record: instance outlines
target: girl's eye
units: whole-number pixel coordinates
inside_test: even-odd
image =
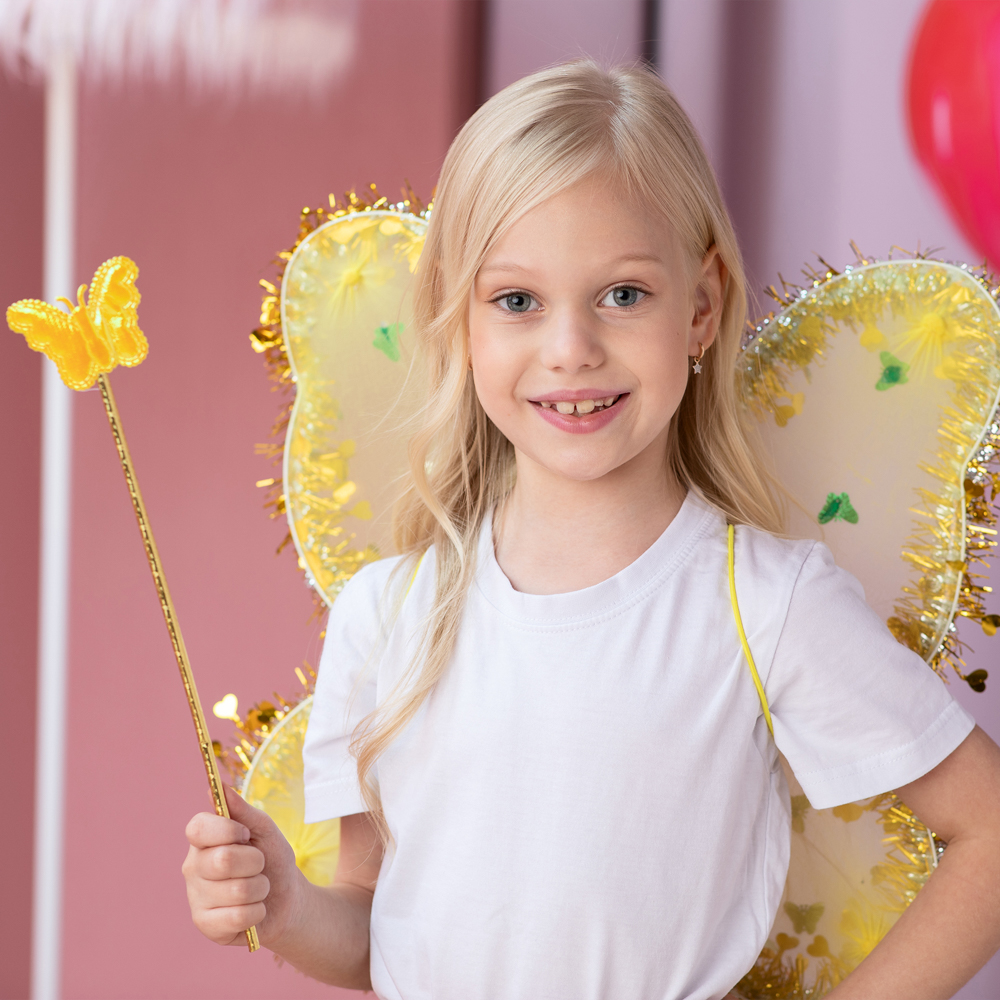
[[[507,311],[522,313],[530,310],[534,301],[532,296],[523,292],[515,292],[506,295],[497,300],[501,307]]]
[[[632,286],[622,286],[613,289],[606,295],[601,304],[606,306],[629,307],[636,305],[641,299],[645,297],[646,293]]]

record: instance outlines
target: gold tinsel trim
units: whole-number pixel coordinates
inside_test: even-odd
[[[270,441],[256,445],[256,453],[269,457],[277,466],[281,463],[288,426],[295,400],[295,383],[285,341],[281,317],[280,291],[286,267],[297,248],[314,231],[328,222],[354,214],[371,211],[394,211],[428,219],[433,207],[433,200],[425,204],[406,181],[401,191],[402,199],[394,204],[379,193],[374,182],[361,196],[352,190],[339,199],[331,193],[328,198],[329,208],[302,208],[298,234],[292,246],[278,253],[273,262],[277,270],[274,282],[262,278],[259,283],[264,291],[259,323],[249,336],[252,349],[263,357],[273,391],[281,392],[286,399],[272,428]],[[282,478],[277,476],[259,480],[256,485],[267,490],[264,506],[272,519],[286,516],[286,500]],[[290,528],[277,548],[277,553],[290,546],[292,536]],[[314,592],[318,610],[326,608],[319,594]],[[305,573],[305,568],[300,562],[300,569]]]
[[[925,521],[909,540],[903,555],[912,565],[914,576],[887,623],[897,639],[922,656],[944,680],[948,665],[977,692],[985,689],[986,670],[964,673],[964,645],[958,637],[955,619],[958,615],[978,623],[986,635],[994,635],[1000,626],[1000,616],[986,613],[984,575],[972,571],[972,567],[986,567],[997,543],[997,517],[994,506],[1000,498],[1000,410],[995,410],[982,434],[983,414],[995,405],[996,373],[1000,360],[994,339],[992,357],[969,358],[963,378],[954,392],[941,431],[943,441],[933,462],[923,468],[941,483],[939,494],[921,491]],[[753,364],[740,366],[741,395],[757,413],[774,411],[774,399],[786,395],[785,386],[790,376],[823,356],[832,320],[861,326],[878,318],[859,314],[853,298],[864,290],[856,285],[846,292],[842,305],[824,302],[825,317],[812,310],[812,293],[843,274],[818,257],[823,269],[805,268],[806,284],[799,285],[780,279],[782,291],[770,286],[766,292],[783,307],[777,316],[773,311],[749,327],[743,346],[745,356],[752,352]],[[947,540],[954,538],[955,491],[964,491],[964,560],[955,560]],[[986,268],[952,264],[970,276],[996,301],[1000,290],[997,280]],[[885,262],[864,256],[852,242],[857,261],[843,271],[864,282],[873,273],[857,270]],[[880,288],[894,312],[903,312],[910,286]],[[944,263],[920,252],[909,254],[910,259],[935,264]],[[787,328],[794,326],[795,336],[787,336]]]
[[[264,743],[268,740],[282,720],[315,691],[316,671],[307,663],[303,661],[303,668],[296,668],[295,672],[302,689],[290,699],[286,699],[274,692],[275,702],[264,700],[254,704],[242,718],[238,715],[226,716],[236,725],[235,741],[228,747],[218,740],[213,740],[213,749],[220,764],[226,771],[234,788],[241,791],[256,754]]]

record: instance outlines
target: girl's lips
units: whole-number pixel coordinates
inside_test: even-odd
[[[605,427],[616,418],[630,397],[630,393],[621,393],[615,403],[607,408],[582,415],[563,415],[554,408],[545,408],[540,405],[540,401],[532,400],[532,404],[535,410],[542,418],[555,427],[568,433],[581,434],[595,432]],[[562,400],[566,400],[572,396],[564,394],[557,397]],[[579,396],[580,399],[594,398],[592,396]]]

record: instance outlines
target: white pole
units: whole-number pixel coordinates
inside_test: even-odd
[[[41,517],[33,911],[32,956],[32,1000],[57,1000],[60,987],[66,722],[68,605],[69,585],[72,392],[60,380],[52,361],[43,358]],[[76,67],[71,50],[52,59],[47,78],[45,117],[44,299],[52,303],[58,295],[76,299],[73,279],[76,128]]]

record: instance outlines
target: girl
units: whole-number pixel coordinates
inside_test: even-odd
[[[886,938],[833,995],[848,998],[944,998],[975,972],[1000,944],[1000,753],[917,656],[896,642],[822,544],[782,540],[780,494],[755,455],[735,397],[733,373],[745,316],[744,278],[733,229],[694,129],[672,96],[652,74],[576,62],[528,77],[492,99],[466,124],[446,157],[418,275],[416,323],[432,381],[424,423],[411,445],[411,479],[395,513],[399,557],[367,566],[349,582],[331,613],[305,751],[307,821],[343,816],[338,880],[328,889],[308,884],[271,820],[231,795],[232,821],[203,813],[191,820],[185,874],[195,924],[218,943],[241,944],[243,929],[256,923],[263,943],[308,975],[396,1000],[518,998],[701,1000],[725,996],[752,965],[767,937],[781,896],[789,854],[789,800],[778,753],[784,755],[816,809],[894,789],[950,845],[936,874]],[[759,697],[729,604],[727,522],[736,527],[736,588],[763,688]]]

